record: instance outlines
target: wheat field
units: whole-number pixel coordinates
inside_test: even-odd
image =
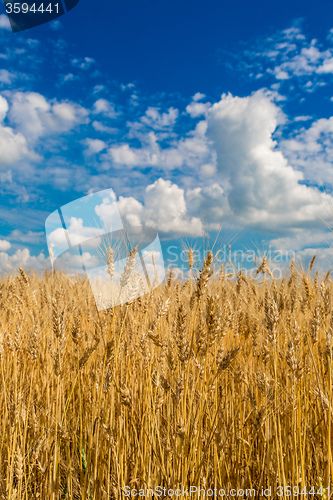
[[[0,499],[125,499],[122,488],[127,485],[138,490],[160,486],[168,488],[187,487],[257,489],[271,487],[272,498],[277,498],[278,485],[314,489],[310,498],[328,498],[327,490],[333,474],[331,442],[333,331],[332,301],[333,291],[329,273],[321,280],[313,271],[314,258],[307,272],[297,269],[292,261],[288,276],[280,281],[271,280],[267,259],[258,268],[258,280],[250,279],[240,273],[233,279],[222,272],[213,276],[213,254],[209,252],[199,274],[184,282],[169,276],[167,282],[139,299],[107,311],[97,312],[88,280],[72,279],[61,273],[40,275],[23,271],[0,279]]]

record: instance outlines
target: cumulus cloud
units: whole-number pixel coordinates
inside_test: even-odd
[[[312,119],[312,116],[308,115],[303,116],[303,115],[299,116],[298,116],[294,118],[294,121],[297,122],[303,122],[308,121]]]
[[[211,105],[209,102],[204,103],[200,102],[198,102],[205,98],[205,95],[198,92],[193,96],[192,101],[186,108],[186,112],[193,118],[196,118],[200,116],[206,115]]]
[[[194,101],[193,102],[189,104],[186,108],[187,113],[193,118],[195,118],[206,114],[210,106],[210,103],[202,103]]]
[[[0,122],[2,122],[5,118],[7,114],[9,108],[7,100],[2,96],[0,94]]]
[[[118,200],[112,190],[108,190],[91,194],[91,196],[76,200],[61,208],[67,230],[67,235],[64,230],[57,212],[52,213],[47,220],[46,227],[48,245],[54,244],[54,254],[58,255],[68,249],[68,237],[72,246],[85,242],[92,238],[96,238],[96,246],[101,235],[124,229],[124,225],[155,228],[164,237],[169,237],[177,235],[184,235],[200,236],[202,232],[202,226],[200,218],[190,213],[187,203],[185,190],[169,180],[159,179],[145,188],[142,202],[132,196],[126,197],[120,196]]]
[[[60,255],[58,259],[54,262],[54,268],[58,271],[66,272],[68,275],[75,274],[85,274],[82,265],[82,261],[87,268],[93,268],[97,267],[100,263],[98,257],[95,255],[93,255],[89,252],[86,251],[82,253],[82,258],[77,255],[70,254],[69,252],[65,252],[64,254]]]
[[[88,119],[88,111],[76,103],[68,102],[59,102],[55,101],[51,102],[47,101],[43,95],[33,92],[17,92],[13,94],[11,107],[9,113],[9,119],[25,137],[33,140],[45,135],[66,132],[78,125],[82,123],[87,123]]]
[[[333,182],[332,169],[333,151],[332,146],[333,130],[332,119],[318,120],[310,125],[305,122],[312,117],[304,116],[296,117],[297,127],[304,127],[288,141],[274,134],[282,120],[283,115],[274,96],[262,91],[243,98],[225,95],[215,105],[205,102],[206,96],[198,91],[186,107],[179,108],[179,100],[166,104],[164,98],[153,99],[148,108],[143,97],[131,116],[123,117],[119,130],[107,126],[117,115],[115,104],[96,95],[88,110],[74,102],[51,100],[36,92],[20,92],[8,91],[0,100],[0,168],[5,165],[6,171],[0,175],[0,180],[12,180],[12,166],[30,155],[27,144],[48,135],[63,136],[88,121],[88,113],[94,120],[85,140],[75,135],[77,144],[84,144],[86,159],[91,155],[89,168],[69,163],[74,150],[69,146],[68,153],[59,151],[38,174],[29,166],[32,182],[49,183],[55,189],[67,190],[82,188],[82,192],[112,182],[115,187],[130,189],[128,180],[131,175],[134,187],[146,181],[153,169],[153,181],[158,176],[164,177],[150,185],[142,198],[121,197],[119,201],[123,216],[132,224],[139,225],[152,220],[164,237],[186,234],[201,235],[201,220],[206,214],[216,229],[225,220],[240,226],[248,226],[257,230],[294,233],[296,238],[298,228],[314,227],[318,222],[317,215],[321,213],[319,190],[303,184],[308,180],[313,184]],[[259,59],[269,61],[269,74],[280,81],[296,76],[305,77],[304,82],[312,80],[307,89],[317,88],[319,76],[329,72],[333,56],[331,49],[324,50],[318,41],[307,41],[298,27],[272,38],[272,45],[264,47]],[[62,72],[70,79],[82,69],[92,68],[94,61],[88,59],[72,60],[72,68],[63,68]],[[121,134],[127,124],[128,129],[120,138],[108,138],[99,134]],[[11,82],[12,74],[0,71],[0,80]],[[74,230],[81,234],[84,227],[77,222]],[[95,86],[95,92],[103,90],[103,85]],[[55,140],[47,140],[43,144],[57,144]],[[264,63],[260,71],[268,76]],[[104,169],[103,175],[98,175],[97,168]],[[42,141],[39,151],[43,152]]]
[[[142,147],[135,147],[128,143],[112,145],[102,159],[111,161],[112,166],[135,168],[155,167],[167,171],[181,169],[192,177],[201,172],[201,185],[184,190],[180,186],[161,179],[146,190],[143,202],[130,198],[120,198],[121,213],[133,224],[137,224],[154,213],[158,225],[165,234],[186,233],[191,234],[200,233],[200,218],[207,213],[208,221],[218,228],[223,220],[238,226],[267,231],[290,233],[298,228],[316,227],[318,216],[324,214],[319,190],[305,185],[303,173],[285,152],[286,146],[281,148],[273,137],[277,127],[285,122],[286,118],[276,102],[276,94],[262,90],[243,98],[223,94],[220,101],[206,109],[206,119],[199,122],[193,131],[186,136],[171,141],[169,146],[162,147],[158,135],[153,130],[142,135]],[[177,207],[179,219],[167,206],[166,196],[170,198],[170,207]],[[193,100],[193,104],[199,104],[201,97]],[[330,122],[324,127],[331,128]],[[163,116],[160,112],[155,118]]]
[[[135,225],[141,225],[145,224],[148,227],[152,226],[157,230],[162,237],[171,237],[187,235],[198,236],[202,235],[202,224],[200,219],[189,214],[186,202],[184,190],[170,181],[160,178],[145,189],[143,204],[132,197],[120,197],[118,204],[119,211],[122,217],[127,223]]]
[[[8,166],[14,164],[26,156],[29,156],[26,139],[21,133],[15,134],[11,128],[7,127],[0,127],[0,168],[4,168]]]
[[[57,19],[55,20],[54,20],[49,24],[50,28],[54,31],[58,31],[63,28],[63,26],[61,22]]]
[[[230,217],[239,224],[267,230],[286,230],[300,226],[314,225],[318,221],[317,216],[320,211],[320,196],[318,190],[299,184],[303,179],[303,174],[292,167],[277,146],[272,136],[280,120],[281,112],[275,103],[261,90],[245,98],[223,95],[221,101],[211,107],[208,114],[208,136],[214,143],[217,154],[217,168],[222,185],[226,187],[226,195],[231,212]]]
[[[98,204],[94,207],[94,211],[99,218],[102,224],[102,226],[106,232],[116,231],[122,229],[122,222],[119,213],[116,201],[116,196],[111,189],[103,199],[102,203]]]
[[[142,139],[144,141],[141,147],[133,147],[128,143],[111,146],[104,158],[106,161],[110,159],[113,165],[120,168],[124,166],[132,168],[135,167],[143,168],[148,167],[156,167],[162,170],[168,171],[182,168],[189,169],[193,172],[199,170],[202,165],[206,164],[215,165],[215,154],[210,147],[209,142],[206,136],[207,123],[203,120],[198,123],[193,131],[189,132],[186,136],[173,141],[168,147],[162,147],[158,136],[152,131],[146,134]]]
[[[62,75],[61,78],[60,83],[63,84],[69,82],[71,82],[75,80],[78,80],[79,78],[78,76],[73,74],[74,73],[69,73],[65,75]]]
[[[221,185],[215,183],[204,187],[198,187],[187,191],[186,196],[188,211],[192,214],[199,218],[203,216],[203,214],[207,214],[207,218],[210,225],[211,229],[219,229],[223,221],[230,217],[231,212],[228,200],[225,192]]]
[[[98,139],[92,139],[86,138],[83,142],[86,147],[85,152],[88,156],[97,154],[107,148],[107,144],[105,142]]]
[[[320,186],[328,186],[333,187],[333,170],[332,166],[333,158],[333,117],[327,118],[323,118],[315,121],[307,128],[303,128],[295,133],[293,138],[282,140],[280,144],[282,150],[293,166],[302,171],[305,179],[310,183]]]
[[[94,104],[93,111],[93,113],[97,114],[101,114],[109,118],[115,118],[120,114],[116,112],[114,106],[110,102],[105,99],[102,99],[102,98],[97,100]]]
[[[8,171],[0,173],[0,183],[4,183],[3,184],[7,183],[11,184],[13,181],[12,174],[11,170],[8,170]]]
[[[177,109],[170,107],[167,112],[161,114],[159,108],[153,107],[149,107],[146,112],[144,116],[140,118],[141,123],[155,130],[162,130],[171,127],[175,124],[180,112]]]
[[[11,28],[9,20],[7,15],[3,14],[1,14],[0,17],[0,29],[11,31]]]
[[[6,85],[10,85],[12,82],[16,77],[17,76],[13,73],[5,69],[1,69],[0,72],[0,82],[6,84]]]
[[[45,232],[43,231],[38,232],[32,231],[23,232],[23,231],[16,229],[11,232],[9,236],[12,241],[34,244],[36,244],[41,243],[45,241]]]
[[[313,73],[328,72],[321,70],[327,63],[330,58],[330,51],[324,51],[322,53],[316,45],[317,41],[316,40],[312,40],[309,46],[302,47],[298,52],[295,48],[296,53],[280,65],[276,67],[274,72],[277,79],[281,73],[286,73],[286,77],[280,77],[281,80],[287,78],[291,75],[299,76],[306,75],[310,75]]]
[[[199,101],[205,98],[206,96],[205,94],[198,92],[193,96],[192,100],[196,102],[197,101]]]
[[[316,39],[308,39],[301,31],[301,20],[297,20],[294,25],[286,29],[275,32],[267,37],[256,40],[252,46],[246,49],[241,56],[238,52],[232,55],[233,65],[230,61],[230,55],[225,57],[225,64],[230,67],[236,68],[242,73],[255,79],[259,79],[272,77],[283,85],[283,82],[293,78],[302,89],[308,92],[312,92],[325,83],[325,75],[333,74],[333,49],[331,45],[332,39],[331,32],[325,44],[327,48],[323,48],[323,44]]]
[[[95,130],[99,132],[110,134],[114,134],[118,132],[118,129],[111,127],[109,127],[98,121],[93,121],[92,125]]]
[[[95,61],[93,58],[87,57],[83,57],[85,58],[73,58],[71,62],[73,66],[83,70],[89,70],[94,63],[95,65]]]
[[[134,148],[131,148],[129,144],[124,144],[119,146],[113,146],[109,149],[108,154],[112,161],[117,165],[124,165],[128,167],[133,167],[142,163],[143,163],[143,151],[139,149],[135,150]],[[145,162],[147,164],[148,157]]]
[[[296,229],[292,236],[282,236],[278,238],[275,238],[270,241],[271,245],[282,250],[287,250],[292,249],[298,251],[302,249],[306,246],[313,248],[317,248],[324,245],[327,246],[332,245],[333,241],[333,235],[328,231],[324,229],[324,224],[322,224],[322,227],[316,230]]]
[[[67,229],[70,240],[71,245],[74,246],[79,244],[86,240],[96,237],[98,237],[101,233],[100,229],[96,227],[92,227],[84,226],[83,219],[76,217],[70,217],[69,222]],[[61,226],[48,234],[48,240],[57,248],[63,251],[68,249],[68,243],[65,232]]]
[[[11,245],[9,241],[5,240],[0,240],[0,251],[6,251],[10,249],[11,247]]]
[[[329,269],[333,270],[333,248],[329,247],[327,248],[317,247],[313,247],[309,248],[305,248],[297,252],[296,257],[296,264],[301,268],[307,269],[310,261],[315,254],[317,255],[315,263],[314,270],[318,270],[320,275],[321,274],[325,275]]]
[[[40,272],[50,267],[50,262],[49,258],[45,257],[42,251],[38,256],[32,256],[28,248],[18,249],[12,256],[5,252],[0,251],[0,272],[3,273],[17,271],[19,267],[23,267],[26,270],[34,270]]]
[[[30,158],[38,158],[28,151],[27,142],[24,136],[20,133],[15,133],[12,128],[1,125],[1,123],[5,119],[9,109],[7,100],[2,96],[0,96],[0,168],[5,168],[16,163],[25,157]]]
[[[118,204],[117,203],[120,214],[124,221],[126,223],[133,226],[142,226],[145,214],[145,209],[144,205],[133,197],[120,197]]]
[[[217,171],[216,166],[214,163],[206,163],[201,166],[200,169],[201,174],[205,177],[209,177],[213,176],[216,172]]]

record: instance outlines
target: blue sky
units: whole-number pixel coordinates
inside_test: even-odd
[[[280,2],[275,4],[259,1],[226,3],[221,1],[129,1],[116,3],[101,0],[97,5],[81,0],[77,7],[57,21],[15,35],[10,30],[4,6],[0,5],[0,270],[9,270],[19,266],[42,269],[50,266],[44,230],[45,219],[58,207],[95,191],[112,188],[119,200],[119,209],[124,221],[138,223],[153,222],[164,242],[197,241],[206,223],[214,233],[223,224],[243,234],[234,246],[247,249],[257,247],[262,253],[271,247],[282,252],[296,251],[303,260],[320,250],[319,265],[326,268],[332,263],[331,235],[322,219],[329,220],[333,179],[333,2]]]

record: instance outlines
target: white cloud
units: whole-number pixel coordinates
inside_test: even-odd
[[[292,138],[281,141],[281,147],[285,155],[294,166],[303,172],[305,179],[313,184],[320,185],[333,186],[333,170],[332,166],[333,158],[333,117],[327,118],[323,118],[315,121],[307,128],[303,128],[295,134]]]
[[[103,199],[101,204],[97,204],[94,209],[96,214],[99,218],[102,224],[102,226],[106,232],[116,231],[123,228],[121,219],[119,214],[119,210],[116,201],[116,197],[114,193],[110,191],[107,196]]]
[[[109,118],[115,118],[119,115],[118,114],[115,110],[114,106],[108,101],[105,99],[101,99],[103,98],[97,100],[94,104],[93,113],[97,114],[101,114]]]
[[[138,201],[133,197],[120,197],[117,205],[121,216],[125,223],[134,226],[142,226],[143,224],[144,216],[145,212],[144,205]]]
[[[18,130],[31,140],[35,140],[42,136],[50,134],[57,134],[68,131],[80,124],[87,123],[88,111],[76,103],[68,102],[47,101],[43,95],[33,92],[15,92],[12,97],[12,104],[9,113],[10,121],[15,124]]]
[[[10,85],[12,82],[16,77],[17,76],[13,73],[12,73],[5,69],[0,69],[0,82],[5,84]]]
[[[96,121],[93,121],[92,125],[95,130],[99,132],[105,133],[112,134],[112,135],[118,132],[118,129],[111,127],[109,127],[100,122]]]
[[[156,167],[168,171],[181,168],[187,169],[192,171],[199,171],[202,165],[207,164],[215,165],[215,154],[212,150],[207,139],[206,134],[207,123],[201,120],[196,126],[194,130],[190,132],[186,136],[173,141],[169,147],[161,147],[159,140],[159,136],[154,132],[150,132],[142,136],[142,141],[147,142],[140,147],[131,147],[130,144],[114,145],[109,148],[107,155],[103,159],[106,161],[111,160],[114,166],[121,167],[125,166],[130,168],[137,167],[141,168],[150,167]]]
[[[135,88],[135,84],[133,83],[129,83],[127,84],[121,84],[121,90],[123,91],[130,90],[134,88]]]
[[[223,188],[218,183],[214,183],[209,186],[203,187],[198,187],[187,191],[186,196],[188,211],[192,214],[199,218],[207,215],[207,221],[209,222],[211,229],[219,229],[222,223],[228,218],[230,218],[230,213],[231,213],[226,194]]]
[[[71,60],[72,65],[79,68],[80,69],[85,70],[89,70],[94,63],[95,65],[95,61],[94,59],[89,57],[84,57],[86,58],[76,58]]]
[[[167,112],[163,113],[160,113],[159,108],[149,107],[144,116],[140,120],[143,124],[155,130],[160,130],[171,127],[175,124],[178,117],[179,113],[178,109],[173,108],[169,108]]]
[[[87,115],[87,111],[83,108],[73,103],[64,102],[60,103],[57,103],[52,106],[52,110],[55,116],[58,117],[67,129],[67,125],[71,127],[75,124],[81,122],[81,118],[85,118]]]
[[[305,229],[296,229],[292,236],[286,236],[275,238],[270,241],[271,245],[283,251],[288,250],[293,250],[298,251],[306,247],[317,248],[324,245],[327,246],[332,245],[333,241],[333,236],[331,232],[325,229],[325,224],[318,220],[318,228],[309,230]]]
[[[11,170],[8,170],[8,171],[0,173],[0,183],[4,183],[3,184],[7,183],[11,184],[13,181],[12,174]]]
[[[5,240],[0,240],[0,251],[6,251],[10,249],[11,247],[11,245],[9,241]]]
[[[41,159],[38,156],[28,151],[25,138],[20,134],[15,134],[9,127],[0,127],[0,169],[7,169],[9,165],[18,168],[24,168],[24,163],[20,164],[21,160],[28,159],[37,160]],[[1,173],[1,182],[12,182],[12,172],[7,170],[5,174]],[[24,191],[24,186],[20,191]]]
[[[321,52],[316,46],[317,40],[312,40],[311,44],[300,48],[293,46],[289,46],[287,51],[283,50],[282,54],[282,63],[274,68],[273,73],[277,79],[284,80],[289,78],[292,76],[297,76],[310,75],[317,72],[317,73],[324,72],[320,70],[327,62],[327,59],[330,58],[330,51],[325,51]],[[280,48],[285,50],[285,47]]]
[[[11,28],[9,20],[7,15],[3,14],[1,14],[0,17],[0,30],[2,29],[6,30],[11,31]]]
[[[319,191],[301,184],[303,177],[302,173],[293,169],[277,146],[272,136],[280,120],[281,111],[264,92],[260,91],[244,98],[223,95],[221,101],[212,106],[208,115],[208,137],[213,140],[217,153],[217,166],[222,185],[226,187],[226,195],[231,210],[230,219],[243,226],[274,231],[287,231],[296,227],[317,224],[317,214],[322,212]]]
[[[186,108],[187,113],[193,118],[200,117],[198,116],[206,115],[211,104],[209,103],[202,103],[194,101],[193,102],[189,104]]]
[[[306,39],[303,34],[299,39],[299,35],[301,35],[300,28],[295,28],[294,31],[293,37],[284,43],[278,42],[275,47],[278,49],[278,54],[282,55],[283,62],[280,67],[280,70],[299,76],[306,74],[311,74],[317,71],[318,67],[322,61],[330,57],[330,50],[322,51],[318,48],[318,43],[316,39],[312,39],[310,43],[306,41]],[[287,40],[289,31],[285,30],[282,33],[282,37]]]
[[[74,73],[69,73],[65,75],[62,75],[61,78],[60,83],[62,84],[73,81],[78,80],[79,78],[78,76],[73,74]]]
[[[312,119],[312,116],[306,115],[304,116],[298,116],[294,118],[295,123],[296,122],[299,122],[308,121]]]
[[[198,92],[193,96],[192,100],[193,99],[194,102],[199,101],[205,98],[206,97],[205,94],[203,94],[199,92]]]
[[[326,73],[332,73],[333,71],[333,58],[329,58],[325,60],[324,60],[321,66],[317,69],[317,73],[321,74]]]
[[[18,242],[28,243],[33,244],[37,244],[45,241],[45,235],[44,231],[36,232],[32,231],[28,231],[25,233],[20,230],[16,229],[11,232],[9,236],[11,240]]]
[[[57,19],[55,20],[54,20],[49,24],[50,28],[54,31],[58,31],[63,28],[63,26],[61,22]]]
[[[286,80],[290,78],[289,74],[287,72],[276,68],[275,75],[276,79],[281,80]]]
[[[217,169],[215,164],[210,163],[206,163],[200,167],[200,171],[202,175],[206,177],[210,177],[214,175],[216,173]]]
[[[50,267],[50,262],[49,258],[46,258],[42,252],[37,256],[30,255],[30,251],[27,247],[23,249],[18,249],[12,256],[5,252],[0,252],[0,272],[10,272],[17,271],[19,267],[23,267],[25,270],[29,270],[42,271]]]
[[[271,34],[265,39],[259,39],[239,57],[239,54],[234,54],[234,67],[253,78],[262,78],[271,75],[283,85],[283,81],[289,80],[296,77],[300,86],[304,88],[304,76],[312,77],[311,88],[306,88],[303,90],[314,91],[318,86],[318,80],[328,74],[333,73],[333,47],[324,48],[320,42],[316,39],[309,40],[302,34],[300,26],[300,20],[297,20],[294,26],[284,30]],[[329,43],[333,41],[331,33],[328,38]]]
[[[325,275],[328,270],[329,269],[333,270],[333,248],[311,247],[313,248],[306,248],[297,252],[296,257],[296,265],[301,268],[304,267],[307,271],[309,263],[314,255],[317,255],[315,263],[314,270],[317,270]]]
[[[25,157],[30,158],[35,158],[35,155],[34,155],[28,151],[27,142],[24,136],[20,133],[16,134],[14,132],[11,128],[2,126],[0,124],[0,168],[5,168],[9,165],[15,164]],[[0,115],[1,113],[1,101],[0,103]]]
[[[171,237],[187,235],[198,236],[202,235],[202,224],[200,219],[189,214],[186,203],[184,190],[176,185],[171,183],[171,181],[160,178],[152,184],[147,187],[144,194],[144,202],[140,203],[132,197],[128,198],[120,197],[118,204],[119,211],[123,219],[130,224],[152,226],[164,237]]]
[[[85,227],[81,218],[74,217],[70,217],[69,222],[67,229],[70,240],[71,245],[74,246],[79,244],[86,240],[97,237],[102,233],[98,227]],[[65,232],[62,227],[56,229],[49,234],[48,235],[48,241],[54,245],[58,249],[62,251],[68,250],[68,244]]]
[[[107,148],[107,144],[105,142],[98,139],[90,139],[88,138],[83,141],[86,147],[85,152],[88,156],[97,154]]]
[[[5,118],[7,114],[9,108],[7,100],[2,96],[0,94],[0,122],[2,122]]]
[[[112,146],[109,150],[109,154],[114,163],[121,165],[125,165],[129,167],[135,167],[139,162],[139,155],[142,156],[141,150],[134,150],[134,148],[130,148],[129,144],[125,144],[120,146]]]
[[[85,189],[113,180],[116,187],[125,185],[132,174],[134,187],[148,177],[150,168],[167,178],[172,176],[173,182],[161,179],[148,188],[143,199],[122,198],[123,214],[134,223],[143,223],[156,217],[158,226],[164,235],[183,234],[201,234],[200,216],[204,218],[207,209],[209,218],[217,226],[224,220],[261,230],[285,232],[316,225],[320,205],[320,193],[315,189],[301,184],[306,178],[314,182],[332,180],[333,142],[333,126],[330,119],[315,122],[306,130],[302,130],[289,141],[273,141],[273,135],[281,121],[282,114],[272,96],[262,92],[244,98],[225,96],[213,106],[204,102],[205,95],[197,92],[186,109],[189,116],[175,106],[163,105],[155,100],[147,107],[135,111],[136,118],[128,117],[134,122],[120,142],[113,138],[111,147],[107,142],[109,138],[93,132],[110,133],[121,132],[124,122],[118,131],[103,124],[117,116],[114,104],[105,99],[97,99],[89,111],[95,120],[85,142],[86,154],[99,155],[104,172],[102,176],[84,167],[69,165],[59,151],[59,159],[44,166],[38,181],[53,183],[55,189],[76,189],[79,184]],[[38,93],[9,91],[6,95],[10,104],[9,111],[7,100],[0,98],[0,165],[12,165],[28,156],[27,142],[52,134],[56,136],[70,131],[79,125],[88,121],[88,111],[75,103],[50,100]],[[282,43],[276,43],[269,56],[273,62],[275,77],[280,79],[288,76],[310,74],[315,86],[320,68],[328,65],[333,56],[315,41],[308,43],[298,29],[284,32]],[[182,126],[191,122],[190,117],[202,120],[191,131],[178,133]],[[73,61],[73,65],[82,69],[94,63],[86,59]],[[312,117],[296,117],[295,121],[304,121]],[[31,168],[33,182],[37,178],[36,171]],[[1,126],[4,119],[9,126]],[[72,67],[73,73],[82,74]],[[319,160],[316,169],[315,156]],[[94,90],[103,90],[101,85]],[[113,170],[106,173],[108,166]],[[139,172],[134,169],[148,170]]]
[[[78,255],[73,255],[68,252],[66,252],[59,256],[54,263],[54,267],[56,270],[60,270],[69,274],[85,274],[82,265],[82,260],[88,269],[96,267],[100,264],[99,259],[96,255],[93,255],[87,251],[82,253],[82,258],[77,256]]]

